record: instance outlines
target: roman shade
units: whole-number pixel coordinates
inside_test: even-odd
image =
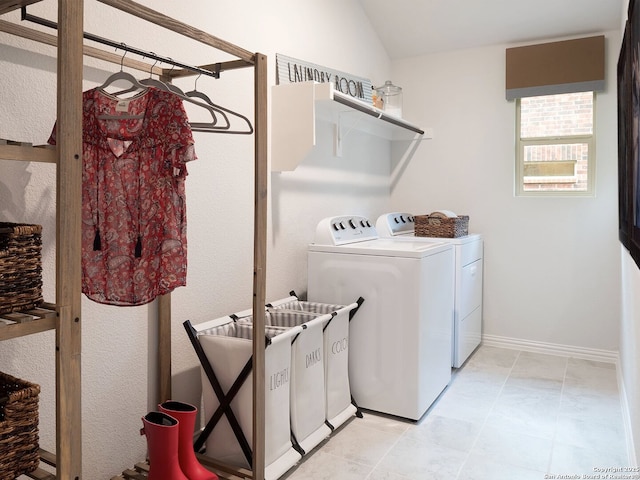
[[[599,91],[604,89],[605,82],[604,43],[605,36],[601,35],[592,37],[511,48],[506,49],[506,100],[532,96],[547,95],[585,91]]]

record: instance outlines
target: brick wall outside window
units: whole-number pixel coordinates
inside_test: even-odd
[[[520,130],[522,140],[543,139],[554,145],[544,144],[525,145],[523,155],[524,165],[536,163],[535,171],[542,174],[536,175],[524,176],[523,191],[586,191],[589,155],[588,143],[575,138],[569,142],[556,137],[570,136],[593,135],[593,92],[580,92],[579,93],[523,98],[520,102]],[[555,162],[554,168],[570,169],[573,162],[572,174],[552,174],[551,165],[541,162]]]

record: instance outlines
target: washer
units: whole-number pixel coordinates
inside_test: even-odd
[[[348,344],[349,354],[349,378],[352,395],[358,407],[414,420],[419,420],[451,380],[451,324],[453,316],[454,281],[454,248],[448,243],[402,242],[378,237],[375,226],[365,217],[352,215],[327,218],[318,223],[313,244],[308,246],[308,297],[310,301],[339,304],[350,303],[354,298],[363,297],[364,302],[350,323]]]
[[[393,212],[379,216],[376,222],[376,228],[381,238],[391,238],[402,241],[418,241],[426,243],[440,243],[445,242],[454,246],[455,250],[455,297],[453,327],[453,340],[451,365],[456,368],[460,368],[481,342],[482,328],[483,254],[483,240],[481,234],[471,234],[466,236],[454,238],[426,237],[418,237],[414,235],[414,215],[406,212]]]

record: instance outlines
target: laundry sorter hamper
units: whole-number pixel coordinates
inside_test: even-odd
[[[303,301],[292,291],[289,297],[278,300],[267,305],[269,313],[280,311],[298,315],[305,314],[329,316],[323,323],[322,330],[325,402],[325,420],[332,430],[338,427],[354,415],[361,416],[359,409],[351,397],[348,370],[349,322],[364,301],[362,297],[350,305],[337,305]],[[264,321],[280,321],[288,318],[281,316],[271,316]]]
[[[193,446],[197,452],[206,445],[205,455],[222,463],[244,468],[252,468],[253,400],[252,367],[252,350],[253,326],[250,321],[252,317],[248,316],[241,323],[234,315],[210,321],[194,326],[188,320],[183,324],[201,363],[202,393],[206,425]],[[303,331],[302,326],[288,329],[265,327],[265,480],[276,480],[301,459],[302,455],[292,447],[290,424],[291,345],[294,337]]]

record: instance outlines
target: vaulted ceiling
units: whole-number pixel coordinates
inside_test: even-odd
[[[436,52],[492,45],[539,41],[552,38],[592,34],[610,30],[618,30],[622,24],[623,0],[359,0],[379,35],[390,57],[394,59],[416,56]]]

